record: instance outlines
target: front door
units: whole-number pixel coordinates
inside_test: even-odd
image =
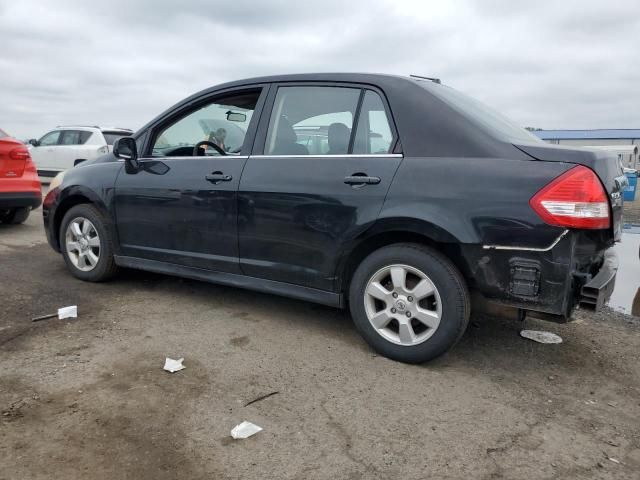
[[[58,166],[59,148],[60,150],[59,142],[61,131],[59,130],[55,130],[44,135],[39,141],[37,146],[32,146],[30,149],[30,154],[35,164],[38,171],[48,175],[44,176],[51,176],[56,174],[61,170]]]
[[[127,174],[123,169],[116,180],[115,205],[118,235],[122,255],[223,272],[238,273],[237,212],[237,190],[252,138],[255,111],[261,94],[261,88],[218,95],[195,106],[188,106],[185,111],[170,115],[169,119],[160,121],[157,127],[152,129],[146,153],[141,159],[144,169],[136,174]]]
[[[239,189],[239,241],[241,268],[248,275],[325,290],[333,290],[338,258],[346,246],[375,222],[403,155],[392,153],[397,138],[380,92],[355,86],[315,85],[311,86],[280,86],[272,92],[268,104],[272,106],[270,116],[265,115],[256,141],[260,153],[250,157],[245,168]]]

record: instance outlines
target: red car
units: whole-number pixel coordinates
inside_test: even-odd
[[[31,210],[38,207],[42,203],[41,185],[27,146],[0,130],[0,223],[16,224],[23,223],[28,217]]]

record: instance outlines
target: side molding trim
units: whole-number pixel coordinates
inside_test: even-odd
[[[510,250],[525,251],[542,252],[546,252],[552,250],[569,231],[568,229],[565,229],[553,243],[547,247],[539,248],[534,247],[512,246],[488,245],[483,245],[483,249],[492,250]]]

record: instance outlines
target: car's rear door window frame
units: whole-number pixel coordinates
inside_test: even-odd
[[[315,81],[303,82],[297,81],[295,82],[280,82],[272,84],[265,103],[255,137],[251,156],[256,157],[294,157],[298,155],[273,155],[265,154],[266,143],[269,126],[277,94],[279,88],[288,87],[324,87],[353,88],[361,90],[357,106],[355,111],[348,153],[332,155],[304,155],[308,157],[324,157],[329,156],[334,157],[347,155],[356,157],[369,156],[387,156],[402,153],[400,147],[401,143],[395,120],[387,98],[383,91],[375,85],[345,82]],[[353,144],[361,110],[364,94],[369,90],[378,94],[382,101],[392,134],[392,139],[390,152],[385,154],[352,154]]]

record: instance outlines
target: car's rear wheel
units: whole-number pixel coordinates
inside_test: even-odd
[[[418,244],[399,244],[382,248],[369,255],[356,269],[351,282],[349,296],[350,308],[355,325],[367,342],[376,350],[389,358],[410,363],[421,363],[432,359],[444,353],[458,341],[467,327],[470,311],[469,293],[463,278],[453,263],[435,250]]]
[[[87,204],[81,204],[70,209],[65,215],[61,224],[59,240],[63,256],[68,268],[74,276],[86,281],[98,282],[108,280],[118,271],[113,256],[114,251],[111,233],[102,215],[94,206]]]
[[[24,223],[27,219],[30,213],[31,209],[30,207],[20,207],[2,211],[0,211],[0,222],[7,224],[19,224]]]

